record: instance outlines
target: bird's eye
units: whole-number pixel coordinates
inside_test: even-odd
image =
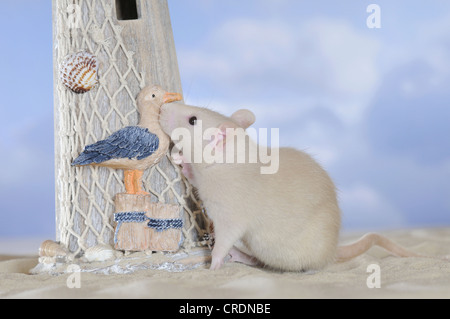
[[[195,126],[197,123],[197,117],[194,116],[189,119],[189,124],[193,126]]]
[[[154,94],[152,94],[152,98],[155,98],[157,96]]]

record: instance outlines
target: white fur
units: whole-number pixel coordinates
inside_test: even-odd
[[[183,171],[191,183],[196,187],[208,213],[214,224],[215,234],[215,244],[212,254],[211,270],[220,268],[228,254],[232,256],[231,260],[241,261],[254,265],[256,260],[268,267],[288,271],[304,271],[320,269],[335,260],[341,261],[353,258],[363,253],[375,245],[381,246],[396,256],[407,257],[421,256],[408,250],[377,234],[368,234],[353,244],[337,248],[341,218],[334,184],[324,169],[306,153],[290,148],[280,148],[279,153],[279,168],[276,174],[268,175],[261,174],[261,162],[254,164],[225,164],[185,163],[186,156],[177,156],[178,161],[183,161]],[[239,110],[229,118],[207,109],[190,106],[179,103],[171,103],[162,107],[160,122],[163,130],[169,135],[177,128],[184,128],[193,133],[195,127],[189,124],[189,119],[193,116],[202,121],[203,130],[214,128],[219,129],[221,138],[216,142],[208,140],[193,145],[192,150],[201,152],[207,145],[216,144],[216,150],[226,155],[226,145],[233,136],[223,135],[223,128],[247,128],[255,122],[255,117],[251,111]],[[257,146],[245,135],[236,137],[246,140],[245,153]],[[235,147],[234,160],[240,151]],[[278,149],[271,149],[271,155],[276,154]],[[244,253],[237,253],[233,247],[240,249]]]
[[[211,269],[217,269],[222,265],[223,260],[236,243],[240,240],[250,254],[266,266],[276,269],[294,271],[318,269],[333,261],[335,257],[340,227],[340,214],[334,185],[326,172],[308,154],[289,148],[283,148],[279,150],[280,158],[280,167],[278,173],[271,175],[261,175],[260,170],[261,164],[217,164],[209,165],[198,163],[189,164],[192,175],[190,182],[196,187],[208,213],[214,224],[215,234],[215,244],[212,255],[213,259]],[[225,123],[233,123],[245,128],[254,123],[254,115],[249,111],[239,111],[229,118],[212,111],[176,103],[163,106],[161,116],[161,126],[169,136],[175,128],[182,127],[194,130],[187,120],[194,115],[203,122],[203,129],[219,127]]]

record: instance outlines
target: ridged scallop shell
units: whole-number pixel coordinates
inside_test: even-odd
[[[118,252],[114,250],[111,246],[101,244],[87,249],[84,254],[84,258],[89,262],[101,262],[111,260],[115,258],[116,258]]]
[[[98,64],[97,57],[86,51],[82,51],[77,53],[67,56],[61,64],[60,67],[60,78],[63,84],[75,93],[79,94],[89,92],[98,82]]]
[[[51,240],[47,240],[42,243],[39,249],[39,256],[42,257],[53,257],[66,256],[68,253],[66,249],[64,247],[57,243]]]

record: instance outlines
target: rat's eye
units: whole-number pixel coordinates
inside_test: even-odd
[[[189,119],[189,124],[193,126],[195,126],[197,123],[197,117],[194,116]]]
[[[152,98],[155,98],[157,96],[154,94],[152,94]]]

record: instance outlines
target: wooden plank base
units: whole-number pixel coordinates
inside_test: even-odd
[[[147,226],[148,221],[141,223],[123,223],[116,225],[117,237],[114,249],[128,251],[154,251],[173,252],[178,251],[181,239],[181,229],[171,229],[159,232]],[[158,203],[152,203],[150,195],[117,194],[115,198],[115,209],[116,213],[134,212],[144,212],[148,218],[163,219],[179,219],[180,215],[181,207],[177,205],[173,205]],[[118,226],[121,228],[117,231]]]

